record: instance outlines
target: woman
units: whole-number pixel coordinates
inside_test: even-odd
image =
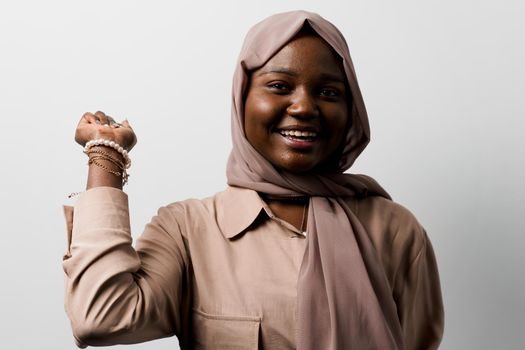
[[[90,160],[87,191],[80,195],[73,212],[67,211],[73,231],[63,267],[66,273],[66,307],[78,344],[101,345],[138,342],[177,334],[182,349],[436,349],[443,330],[443,312],[438,275],[432,247],[423,229],[407,210],[391,201],[385,191],[369,177],[344,174],[370,140],[367,116],[344,37],[333,25],[314,13],[296,11],[272,16],[252,27],[246,38],[234,76],[232,119],[233,149],[227,165],[228,189],[207,199],[178,202],[162,208],[145,229],[134,250],[131,243],[126,195],[121,191],[127,154],[137,140],[128,123],[119,124],[101,112],[83,115],[76,132],[76,141],[85,146]]]

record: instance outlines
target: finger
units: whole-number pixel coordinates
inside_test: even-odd
[[[107,114],[108,121],[111,128],[119,128],[123,125],[119,123],[114,120],[114,118],[108,115]]]
[[[90,112],[86,112],[82,117],[79,122],[79,125],[84,124],[96,124],[100,123],[97,117],[91,113]]]
[[[98,119],[102,125],[107,125],[109,126],[108,116],[106,116],[104,112],[100,111],[98,111],[94,113],[94,114]]]
[[[132,129],[130,125],[128,120],[126,119],[121,123],[122,125],[122,126],[127,128]]]
[[[85,113],[84,113],[79,122],[75,131],[75,141],[81,145],[84,146],[87,137],[86,130],[90,129],[95,125],[99,123],[100,123],[95,115],[89,112]]]

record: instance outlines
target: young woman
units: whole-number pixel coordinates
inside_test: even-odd
[[[140,342],[176,334],[183,349],[436,349],[443,332],[443,310],[438,274],[432,247],[424,230],[410,212],[394,202],[372,178],[344,173],[369,142],[368,119],[346,43],[340,32],[321,16],[300,10],[271,16],[253,27],[247,35],[234,76],[232,118],[233,147],[227,166],[228,188],[207,199],[177,202],[162,208],[145,229],[135,248],[131,244],[127,199],[122,187],[128,152],[137,140],[128,122],[120,124],[101,112],[82,116],[75,136],[90,158],[87,191],[80,195],[74,208],[66,211],[71,226],[69,249],[63,262],[66,275],[66,307],[78,344],[102,345]]]

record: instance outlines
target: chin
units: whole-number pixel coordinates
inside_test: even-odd
[[[312,164],[311,162],[307,162],[301,161],[297,160],[299,161],[290,161],[275,163],[273,163],[273,165],[282,170],[284,170],[293,173],[304,173],[313,172],[316,167],[317,164]]]
[[[319,174],[323,174],[339,172],[337,166],[332,162],[329,163],[315,164],[293,163],[295,164],[278,165],[277,167],[283,170],[285,170],[291,173],[299,174],[314,173]]]
[[[286,152],[274,152],[277,154],[271,154],[263,155],[275,168],[292,173],[298,174],[315,173],[319,174],[324,173],[332,173],[338,171],[338,165],[339,153],[335,153],[328,157],[324,157],[314,154],[302,153],[304,154]]]
[[[299,174],[303,174],[307,173],[312,172],[314,168],[310,167],[306,167],[295,166],[291,167],[281,167],[282,170],[285,170],[291,173]]]

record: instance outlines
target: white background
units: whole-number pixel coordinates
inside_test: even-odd
[[[63,277],[61,259],[66,243],[61,204],[73,203],[65,195],[84,189],[87,160],[73,140],[75,125],[84,112],[102,110],[119,119],[128,117],[140,140],[132,154],[133,164],[128,191],[135,239],[160,205],[190,197],[204,197],[225,188],[225,162],[230,149],[230,90],[233,68],[247,28],[270,14],[293,9],[315,10],[338,26],[347,37],[371,120],[372,142],[351,171],[373,175],[398,201],[412,210],[429,232],[438,259],[446,310],[446,330],[441,349],[522,349],[525,311],[524,190],[525,169],[524,42],[524,1],[447,0],[409,1],[276,1],[61,1],[1,1],[0,6],[0,209],[1,221],[0,244],[0,348],[5,349],[75,349],[63,304]],[[125,349],[177,349],[175,337]]]

